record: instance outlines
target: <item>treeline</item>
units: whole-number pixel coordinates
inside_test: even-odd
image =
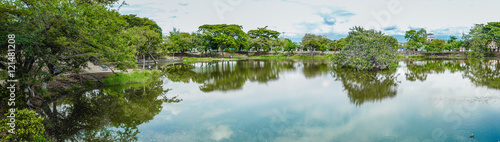
[[[481,57],[494,56],[493,50],[499,51],[500,35],[500,22],[490,22],[487,24],[477,24],[473,26],[468,34],[463,34],[461,39],[459,39],[455,36],[451,36],[446,40],[439,39],[429,40],[427,38],[428,34],[425,29],[415,30],[410,30],[405,32],[405,37],[408,41],[405,47],[410,50],[415,51],[421,49],[430,52],[456,51],[463,50],[467,51],[468,56],[473,57]]]
[[[318,51],[337,50],[342,48],[344,44],[342,40],[331,40],[322,35],[308,34],[305,35],[300,43],[294,42],[287,38],[280,37],[281,33],[277,31],[268,29],[268,26],[244,32],[241,25],[236,25],[218,24],[216,25],[202,25],[197,32],[188,33],[178,31],[180,30],[175,29],[165,36],[164,41],[164,49],[175,53],[176,52],[184,53],[188,51],[196,50],[200,52],[207,53],[216,51],[239,52],[245,52],[254,51],[258,52],[281,51],[285,51],[292,52],[298,49],[305,51]]]

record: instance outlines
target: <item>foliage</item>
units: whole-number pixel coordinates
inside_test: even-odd
[[[420,48],[424,46],[426,42],[427,35],[427,31],[424,29],[420,29],[419,31],[413,30],[406,31],[405,35],[405,39],[409,40],[408,41],[408,44],[409,48],[415,50]]]
[[[45,119],[38,116],[37,117],[36,112],[28,109],[24,109],[20,110],[16,110],[15,115],[15,134],[12,134],[8,133],[7,136],[2,138],[2,140],[14,141],[25,142],[29,142],[37,140],[41,140],[45,139],[43,137],[45,130],[44,126],[42,122]],[[9,129],[11,128],[6,124],[10,122],[9,118],[0,121],[1,125],[0,131],[5,131]],[[8,113],[4,115],[6,116],[11,115]]]
[[[431,52],[441,52],[443,51],[445,47],[446,41],[441,39],[434,39],[436,40],[432,40],[430,43],[429,42],[427,46],[425,46],[425,50]]]
[[[500,60],[486,60],[471,59],[463,61],[407,61],[406,62],[408,71],[405,75],[407,80],[412,81],[426,81],[428,74],[434,74],[443,73],[447,70],[453,73],[458,71],[463,72],[463,77],[470,79],[473,84],[480,86],[485,86],[489,88],[500,89],[500,64],[494,64],[494,62],[498,62]],[[417,64],[416,62],[421,62]]]
[[[302,45],[306,48],[311,52],[311,56],[313,56],[313,50],[318,49],[322,46],[320,40],[324,38],[324,37],[320,35],[310,34],[305,34],[303,38],[302,39]]]
[[[136,35],[139,36],[138,41],[133,42],[138,43],[137,47],[136,47],[140,54],[146,54],[152,56],[153,53],[162,52],[160,46],[162,42],[163,38],[162,37],[162,30],[156,23],[156,22],[147,18],[141,18],[136,16],[136,15],[131,14],[129,15],[122,15],[120,16],[121,18],[126,20],[126,22],[127,28],[131,28],[130,32],[132,32]]]
[[[162,79],[158,77],[151,79],[148,83],[124,85],[109,87],[72,95],[62,99],[51,101],[46,103],[41,110],[45,115],[46,132],[48,140],[55,141],[137,141],[137,136],[140,132],[138,126],[151,120],[162,111],[162,104],[169,103],[177,103],[183,100],[176,97],[167,97],[167,94],[170,89],[164,89]]]
[[[351,102],[359,106],[367,102],[374,102],[381,101],[388,98],[394,98],[397,94],[397,88],[399,84],[397,80],[396,81],[397,75],[395,74],[396,70],[394,69],[390,70],[378,71],[354,71],[354,69],[334,67],[332,70],[332,76],[337,80],[342,82],[344,88],[347,92],[347,94]]]
[[[470,57],[475,57],[482,58],[489,55],[490,54],[489,49],[487,45],[491,40],[492,38],[488,35],[484,33],[484,24],[477,24],[470,30],[469,34],[465,35],[464,36],[464,45],[467,49],[471,49],[472,51],[471,52],[467,52],[469,58]]]
[[[266,26],[262,28],[258,28],[255,30],[250,30],[248,31],[248,35],[250,39],[251,43],[250,46],[256,48],[256,51],[259,51],[261,49],[265,50],[263,51],[268,51],[271,47],[277,44],[276,41],[277,41],[280,34],[279,32],[272,30],[266,28],[269,26]]]
[[[151,71],[146,71],[148,70],[140,71],[135,70],[131,73],[117,73],[107,77],[103,82],[106,85],[117,85],[135,83],[144,83],[152,78],[158,77],[160,73],[158,73],[160,72],[155,70]]]
[[[333,46],[337,49],[342,50],[345,46],[346,38],[342,38],[338,40],[337,40],[334,45],[336,46]]]
[[[194,48],[194,41],[190,34],[189,33],[181,32],[178,30],[174,28],[169,34],[166,38],[166,42],[165,45],[166,49],[167,49],[173,52],[179,52],[183,53],[189,50],[190,49]]]
[[[176,65],[163,69],[167,74],[168,79],[174,82],[185,82],[183,83],[195,82],[200,84],[199,89],[204,92],[239,90],[247,81],[254,82],[265,83],[279,78],[279,73],[285,71],[295,69],[293,60],[287,60],[288,62],[267,61],[263,62],[251,60],[247,61],[244,61],[232,61],[210,62],[199,63],[202,65],[194,71],[195,67],[191,65]],[[286,58],[286,55],[277,55],[275,56],[266,56],[269,58]]]
[[[240,49],[240,48],[245,46],[246,45],[247,37],[248,35],[244,32],[242,30],[242,26],[238,25],[237,25],[216,24],[218,25],[204,25],[200,26],[198,31],[202,33],[205,38],[206,41],[208,46],[212,49],[220,49],[223,51],[230,48],[236,49]]]
[[[338,64],[339,66],[357,69],[358,70],[382,70],[391,68],[396,59],[395,52],[398,44],[396,39],[393,37],[385,35],[381,32],[378,32],[374,30],[366,30],[360,27],[353,27],[349,33],[346,39],[346,45],[344,49],[334,58],[334,63]]]
[[[283,51],[288,51],[292,53],[293,55],[293,51],[299,47],[298,44],[299,43],[293,42],[289,39],[285,39],[284,42],[285,43],[283,47]]]
[[[4,9],[7,16],[1,18],[0,34],[2,38],[0,45],[7,48],[7,34],[16,34],[16,68],[15,79],[19,79],[19,86],[23,89],[30,87],[34,90],[45,90],[45,88],[39,89],[32,88],[39,84],[48,82],[58,75],[73,71],[78,71],[82,68],[87,67],[87,62],[122,70],[136,66],[136,62],[135,57],[139,50],[144,51],[152,49],[156,44],[161,42],[159,27],[150,20],[143,20],[142,26],[138,24],[142,22],[134,22],[135,16],[123,17],[116,10],[112,10],[109,6],[117,1],[115,0],[53,0],[37,1],[29,0],[23,1],[11,0],[1,2],[1,9]],[[6,56],[0,56],[0,69],[6,70]]]

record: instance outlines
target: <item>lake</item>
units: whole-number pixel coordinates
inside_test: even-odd
[[[274,141],[278,142],[301,141],[412,141],[499,141],[500,134],[500,60],[403,60],[399,62],[400,67],[392,70],[371,72],[337,68],[328,61],[320,60],[249,60],[167,65],[160,68],[166,74],[145,84],[126,85],[94,89],[90,91],[77,93],[46,103],[43,112],[45,116],[46,133],[54,140],[63,141],[225,141]]]

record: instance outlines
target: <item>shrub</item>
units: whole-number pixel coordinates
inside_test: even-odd
[[[33,111],[28,109],[23,109],[15,112],[15,134],[13,134],[7,133],[7,136],[2,138],[2,140],[13,141],[25,142],[38,141],[44,141],[43,135],[45,130],[44,126],[42,122],[44,120],[42,117],[35,115],[37,114]],[[10,123],[11,119],[9,117],[8,119],[4,119],[0,121],[1,124],[0,131],[6,131],[12,128],[6,123]],[[10,114],[6,114],[7,117]]]
[[[345,48],[334,58],[334,63],[343,67],[353,68],[359,70],[382,70],[392,68],[397,58],[395,54],[398,46],[397,38],[392,37],[384,34],[378,31],[372,30],[365,30],[360,27],[353,27],[346,38]]]

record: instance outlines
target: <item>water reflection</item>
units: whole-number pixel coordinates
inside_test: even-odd
[[[384,71],[355,71],[351,69],[346,69],[335,67],[334,66],[332,75],[336,80],[341,81],[345,90],[346,90],[351,102],[359,106],[366,102],[372,102],[381,101],[387,98],[391,98],[396,96],[397,94],[398,81],[396,79],[397,75],[395,75],[396,70]]]
[[[303,72],[304,76],[308,79],[311,79],[322,75],[327,73],[331,70],[331,66],[329,66],[329,64],[322,62],[318,62],[310,61],[308,62],[304,61],[303,64]]]
[[[158,78],[153,82],[145,84],[131,85],[120,86],[102,89],[97,89],[80,94],[76,94],[64,99],[60,99],[45,103],[42,108],[42,112],[45,116],[45,129],[50,141],[136,141],[139,131],[137,126],[153,119],[154,116],[161,112],[163,103],[177,103],[183,100],[175,98],[168,98],[165,94],[170,90],[164,90],[162,86],[162,80]]]
[[[170,67],[164,69],[169,79],[174,82],[178,82],[189,83],[190,81],[201,84],[198,88],[204,92],[221,91],[240,90],[246,81],[254,82],[265,83],[279,79],[279,74],[285,71],[291,71],[295,70],[294,61],[292,60],[287,60],[285,61],[232,61],[220,62],[198,63],[190,65],[177,65]]]
[[[405,62],[407,66],[407,72],[405,73],[406,79],[410,81],[414,81],[418,80],[424,82],[427,78],[427,74],[436,74],[443,73],[447,70],[452,73],[459,72],[463,72],[462,75],[465,78],[469,79],[474,84],[480,86],[485,86],[489,88],[500,89],[500,67],[499,60],[465,60],[443,61],[421,61],[409,60]]]
[[[162,68],[166,75],[164,79],[167,83],[160,81],[145,85],[131,85],[96,90],[69,98],[50,102],[43,110],[46,115],[46,128],[51,140],[58,141],[245,141],[420,141],[433,138],[433,131],[437,127],[445,130],[448,137],[447,141],[466,141],[470,133],[476,132],[478,141],[489,141],[498,139],[485,135],[496,135],[495,131],[500,125],[496,120],[500,117],[498,111],[498,90],[490,89],[492,93],[486,96],[478,96],[474,93],[486,88],[475,87],[469,83],[495,88],[494,82],[499,78],[499,61],[425,61],[407,60],[396,70],[372,72],[363,72],[337,68],[328,62],[318,61],[268,61],[250,60],[248,61],[231,61],[174,65]],[[454,110],[466,101],[478,104],[475,111],[464,112],[471,117],[461,117],[462,125],[457,129],[452,129],[457,123],[448,121],[442,116],[450,110]],[[166,91],[170,94],[178,95],[185,100],[165,97]],[[165,91],[161,86],[174,89]],[[484,103],[476,100],[485,99]],[[461,115],[454,112],[452,116]]]

